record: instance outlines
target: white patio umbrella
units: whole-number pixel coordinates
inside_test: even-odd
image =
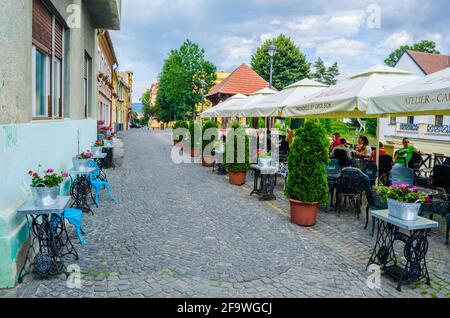
[[[413,80],[419,78],[407,71],[382,65],[377,65],[351,77],[336,85],[323,90],[306,98],[300,98],[290,103],[283,108],[282,115],[285,117],[301,117],[324,118],[363,118],[370,117],[366,113],[369,98],[374,96],[386,90]],[[378,115],[372,117],[380,117]]]
[[[288,86],[283,90],[275,94],[273,94],[250,104],[247,104],[240,114],[241,117],[275,117],[279,115],[283,107],[296,100],[307,97],[328,87],[328,86],[310,79],[304,79]]]
[[[367,112],[372,115],[382,114],[399,115],[450,115],[450,67],[443,70],[424,77],[419,78],[419,79],[386,91],[373,97],[369,101]]]
[[[278,92],[274,90],[269,88],[264,88],[252,94],[248,97],[240,100],[240,102],[227,105],[227,107],[222,108],[217,112],[223,117],[250,117],[243,115],[246,113],[247,109],[259,104],[263,100],[269,96],[273,95]]]
[[[206,111],[201,114],[201,117],[205,118],[222,117],[219,113],[222,109],[230,106],[234,104],[239,103],[244,99],[248,98],[247,96],[242,94],[238,93],[220,104]]]

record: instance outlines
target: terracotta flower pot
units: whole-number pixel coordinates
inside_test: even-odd
[[[214,160],[215,160],[213,156],[209,155],[204,155],[202,158],[202,166],[207,167],[212,167],[214,164]]]
[[[173,141],[173,145],[177,145],[179,142],[180,141],[174,140]]]
[[[197,156],[197,152],[195,148],[191,148],[191,157],[193,158]]]
[[[291,222],[298,225],[303,226],[312,226],[316,224],[317,216],[319,205],[318,203],[308,204],[297,200],[289,199],[291,208]]]
[[[245,184],[246,180],[246,171],[231,171],[230,169],[229,174],[229,183],[231,184],[240,186]]]

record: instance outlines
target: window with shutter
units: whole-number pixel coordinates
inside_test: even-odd
[[[64,27],[63,26],[41,0],[33,0],[32,21],[32,39],[34,60],[33,63],[33,83],[34,87],[33,94],[33,117],[58,118],[62,117],[62,85],[63,81],[62,76],[63,44]]]
[[[33,44],[42,52],[51,56],[52,52],[52,36],[53,20],[53,16],[41,0],[33,0],[32,26],[32,34]]]

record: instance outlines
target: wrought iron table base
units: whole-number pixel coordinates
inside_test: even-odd
[[[79,256],[71,241],[67,232],[63,215],[53,214],[26,215],[28,228],[31,236],[24,263],[18,275],[18,283],[22,283],[25,276],[34,273],[43,278],[58,275],[64,272],[67,277],[68,273],[65,270],[65,266],[62,257],[69,255],[73,255],[77,261]],[[37,240],[39,247],[38,253],[36,253],[35,246]],[[30,259],[32,250],[35,254],[32,263]]]
[[[254,168],[254,187],[250,195],[256,194],[260,196],[260,201],[265,201],[276,200],[276,196],[273,194],[276,182],[276,174],[263,174],[258,170]]]
[[[92,201],[94,205],[97,205],[93,196],[92,188],[89,180],[86,175],[81,175],[76,177],[72,184],[70,191],[71,196],[74,202],[71,206],[83,211],[83,213],[91,213],[92,215],[95,214],[88,203],[88,197],[90,196]]]
[[[217,172],[215,172],[219,175],[225,175],[227,174],[227,170],[225,168],[223,163],[214,163],[213,167],[213,171],[214,173],[217,168]]]
[[[426,256],[428,249],[428,237],[431,229],[424,229],[409,231],[409,235],[399,232],[398,227],[378,219],[377,220],[377,226],[378,230],[376,243],[369,261],[367,267],[373,264],[379,265],[384,272],[398,281],[397,290],[400,291],[403,284],[408,284],[418,282],[425,279],[427,285],[430,285],[430,278],[426,262]],[[404,251],[404,255],[407,263],[402,267],[398,262],[394,249],[394,243],[399,240],[405,244]]]

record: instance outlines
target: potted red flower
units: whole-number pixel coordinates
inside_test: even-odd
[[[80,171],[85,171],[89,169],[89,162],[93,157],[93,153],[88,150],[87,150],[76,156],[77,157],[72,158],[73,165],[75,170]]]
[[[31,191],[34,203],[37,206],[49,206],[53,205],[57,202],[60,192],[60,186],[64,179],[68,177],[67,173],[63,172],[59,174],[52,169],[47,169],[42,177],[39,172],[34,172],[30,170],[28,173],[32,179],[31,187]],[[39,164],[39,169],[41,166]]]

